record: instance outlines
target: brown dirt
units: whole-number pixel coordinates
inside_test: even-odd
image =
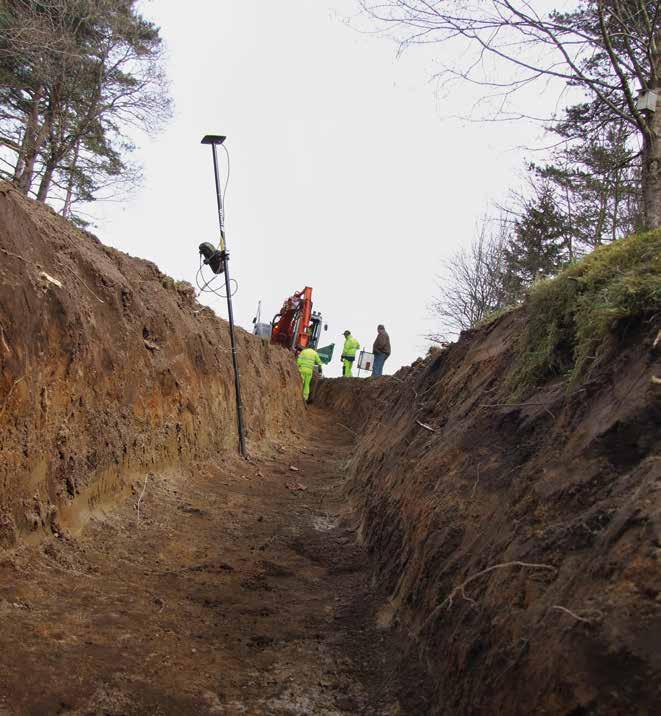
[[[299,375],[289,354],[239,330],[238,345],[250,462],[236,457],[234,398],[227,325],[196,303],[189,284],[176,284],[151,264],[103,246],[94,236],[76,230],[46,207],[27,201],[7,185],[0,185],[0,700],[0,716],[175,714],[426,714],[428,689],[401,636],[379,627],[381,599],[371,585],[366,556],[342,523],[344,471],[354,439],[328,416],[302,405]]]
[[[650,349],[659,327],[659,316],[645,316],[616,328],[607,354],[584,381],[570,387],[561,379],[539,387],[513,402],[505,380],[513,362],[512,349],[526,321],[525,309],[511,313],[486,328],[467,334],[446,352],[436,351],[391,379],[323,381],[316,390],[317,402],[342,414],[349,427],[360,436],[350,466],[347,494],[361,518],[360,532],[373,560],[376,583],[390,595],[392,620],[416,635],[436,686],[431,714],[657,714],[661,703],[661,390],[650,378],[661,373],[661,356]]]
[[[344,508],[341,491],[350,444],[334,431],[328,417],[310,409],[305,437],[292,435],[288,445],[249,463],[233,458],[218,462],[197,463],[189,472],[178,470],[155,471],[148,479],[138,515],[136,506],[144,484],[134,482],[132,498],[112,511],[94,517],[76,540],[49,537],[38,546],[22,546],[0,558],[0,715],[87,714],[265,714],[426,714],[424,682],[410,665],[395,635],[376,627],[378,601],[370,586],[365,554],[337,519]]]
[[[227,325],[196,303],[190,285],[175,283],[152,264],[110,249],[4,185],[0,189],[0,715],[255,714],[563,714],[570,716],[659,713],[661,683],[661,388],[649,379],[661,373],[661,355],[651,349],[661,314],[642,316],[613,331],[606,355],[580,384],[552,380],[513,402],[506,387],[516,341],[526,323],[524,307],[388,378],[322,380],[314,385],[315,405],[305,410],[292,357],[239,330],[239,351],[251,462],[236,458],[233,389]]]
[[[17,544],[17,540],[79,528],[96,508],[123,496],[131,479],[161,467],[183,464],[236,447],[234,393],[227,324],[194,300],[192,287],[163,275],[155,265],[106,247],[90,234],[78,231],[45,206],[26,200],[6,184],[0,184],[0,548]],[[302,425],[303,413],[296,370],[289,355],[239,329],[237,338],[249,448],[254,452]],[[45,274],[62,284],[53,284]]]

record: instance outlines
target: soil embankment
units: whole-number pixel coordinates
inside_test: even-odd
[[[44,206],[27,200],[5,184],[0,188],[0,547],[11,546],[22,538],[79,527],[93,510],[125,493],[129,485],[154,470],[221,453],[236,446],[234,392],[227,324],[195,301],[191,285],[173,282],[152,264],[104,246],[92,235],[77,230]],[[279,438],[300,426],[303,416],[295,369],[288,355],[239,329],[238,349],[249,445],[254,452],[263,440]]]
[[[359,383],[344,379],[322,381],[316,392],[317,403],[339,411],[357,438],[346,490],[359,517],[359,531],[373,563],[377,583],[391,596],[383,616],[414,634],[436,685],[433,714],[654,714],[661,701],[661,388],[651,377],[661,375],[661,355],[652,346],[661,324],[661,300],[656,310],[632,311],[626,320],[615,321],[597,345],[593,340],[590,367],[570,376],[558,367],[572,364],[572,348],[560,339],[549,355],[550,375],[533,381],[512,395],[516,377],[522,375],[520,347],[532,320],[530,306],[510,313],[395,375]],[[651,308],[661,295],[661,273],[647,274]],[[568,276],[569,291],[580,279]],[[604,302],[606,289],[594,283]],[[660,261],[653,253],[646,264]]]

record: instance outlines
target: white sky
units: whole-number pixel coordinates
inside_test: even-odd
[[[226,204],[231,273],[240,283],[233,305],[237,322],[249,330],[259,300],[269,321],[287,296],[309,284],[314,290],[315,305],[330,327],[320,345],[335,341],[337,353],[326,375],[338,375],[342,333],[347,327],[369,349],[381,322],[390,333],[393,352],[384,372],[391,373],[427,350],[423,335],[431,328],[426,314],[441,260],[471,239],[476,222],[489,203],[502,198],[519,179],[524,153],[520,145],[539,143],[539,128],[520,125],[465,123],[443,117],[469,113],[475,90],[467,86],[456,88],[450,97],[440,97],[430,79],[435,69],[433,59],[443,48],[413,48],[398,59],[395,45],[387,39],[356,32],[343,20],[357,11],[354,0],[190,0],[154,0],[145,6],[145,13],[160,25],[168,54],[168,66],[176,115],[163,134],[142,140],[137,158],[144,163],[145,184],[128,202],[91,207],[101,240],[133,255],[148,258],[173,277],[194,283],[200,241],[217,242],[217,220],[210,149],[198,143],[205,133],[227,134],[232,165]],[[214,310],[226,318],[225,301],[212,298]]]

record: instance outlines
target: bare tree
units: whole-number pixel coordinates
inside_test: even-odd
[[[430,312],[438,327],[427,337],[434,342],[444,342],[462,330],[469,329],[505,305],[507,299],[505,291],[505,252],[508,240],[508,229],[506,223],[499,219],[494,227],[490,218],[484,217],[477,229],[477,234],[468,248],[463,247],[443,263],[443,272],[437,279],[438,292],[430,306]]]
[[[546,11],[544,0],[361,0],[364,10],[393,32],[403,45],[448,42],[455,44],[454,64],[445,68],[443,73],[495,89],[507,95],[538,80],[558,79],[561,93],[566,86],[581,88],[593,100],[596,111],[604,125],[615,119],[626,122],[640,138],[642,146],[642,175],[645,222],[648,228],[661,227],[661,108],[641,109],[637,102],[637,91],[661,96],[661,0],[583,0],[570,12]],[[513,74],[504,73],[503,63],[513,70]]]

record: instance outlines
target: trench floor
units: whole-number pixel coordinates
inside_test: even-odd
[[[215,463],[199,463],[184,471],[158,471],[133,486],[133,495],[112,509],[95,514],[77,535],[65,534],[0,555],[0,716],[178,714],[319,715],[358,714],[386,716],[427,714],[429,688],[406,638],[393,629],[378,626],[385,602],[371,584],[367,555],[356,543],[343,495],[344,467],[352,449],[352,435],[331,416],[311,406],[306,436],[296,435],[246,462],[230,455]]]

